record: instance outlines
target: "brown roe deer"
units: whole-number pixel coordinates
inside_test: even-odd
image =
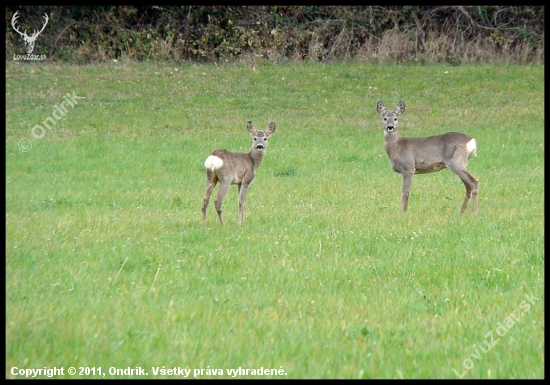
[[[456,132],[449,132],[444,134],[420,138],[398,136],[398,117],[406,110],[404,101],[399,102],[394,111],[389,112],[382,101],[377,102],[377,112],[382,117],[384,126],[384,146],[390,161],[391,169],[396,172],[402,174],[403,180],[401,207],[406,213],[408,206],[408,201],[413,175],[436,172],[446,168],[457,174],[464,184],[466,189],[466,193],[460,214],[465,212],[469,200],[472,195],[472,210],[475,215],[477,211],[478,179],[467,170],[467,163],[472,154],[476,155],[477,148],[475,139],[467,135]]]
[[[247,128],[253,139],[252,146],[248,153],[233,152],[218,149],[212,152],[205,161],[204,165],[206,169],[207,177],[207,181],[206,192],[203,199],[203,225],[206,226],[206,211],[212,191],[219,181],[220,187],[214,203],[221,224],[223,224],[223,219],[221,206],[224,197],[230,185],[234,184],[238,185],[239,205],[238,223],[241,225],[244,220],[245,197],[249,185],[253,180],[257,169],[261,163],[267,147],[268,138],[275,132],[275,125],[273,122],[264,130],[257,130],[251,121],[248,121]]]

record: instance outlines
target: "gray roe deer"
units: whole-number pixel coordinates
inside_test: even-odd
[[[456,132],[449,132],[444,134],[426,137],[398,137],[398,118],[405,110],[405,101],[400,101],[393,112],[389,112],[382,101],[377,102],[377,112],[382,117],[384,126],[384,146],[388,156],[392,170],[403,175],[403,181],[401,205],[403,211],[407,212],[408,201],[413,175],[436,172],[446,168],[457,174],[464,184],[466,189],[466,193],[460,214],[465,212],[469,200],[472,195],[472,210],[475,215],[477,211],[478,179],[467,170],[467,163],[472,154],[476,155],[477,148],[475,139],[467,135]]]
[[[268,138],[275,132],[275,125],[273,122],[264,130],[257,130],[252,121],[248,121],[247,128],[253,139],[251,148],[248,153],[232,152],[224,150],[215,150],[206,159],[204,165],[206,169],[207,181],[206,192],[203,199],[203,225],[206,226],[206,212],[210,197],[215,186],[219,181],[220,187],[215,202],[215,207],[220,221],[223,225],[223,219],[221,206],[224,197],[230,185],[234,184],[238,185],[239,205],[238,223],[241,225],[244,220],[245,197],[249,185],[253,180],[257,169],[261,163],[267,147]]]

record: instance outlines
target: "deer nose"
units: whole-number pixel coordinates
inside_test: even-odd
[[[265,148],[263,144],[258,144],[256,147],[257,150],[264,150]]]
[[[388,131],[392,131],[394,130],[394,126],[392,125],[387,125],[387,127],[386,127]]]

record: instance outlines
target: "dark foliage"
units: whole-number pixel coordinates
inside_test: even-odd
[[[18,25],[21,31],[39,30],[42,26],[44,13],[49,16],[49,23],[37,40],[34,54],[46,55],[49,60],[76,63],[98,62],[114,59],[176,62],[284,61],[309,60],[313,61],[354,60],[378,62],[446,62],[454,64],[471,62],[544,63],[544,7],[538,6],[65,6],[22,6],[6,8],[6,53],[8,61],[14,55],[25,54],[22,36],[14,31],[11,22],[14,12],[19,11]]]

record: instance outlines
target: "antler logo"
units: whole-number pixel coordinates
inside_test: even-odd
[[[31,37],[27,35],[25,29],[25,32],[21,32],[16,25],[16,21],[19,16],[17,10],[12,18],[12,25],[15,31],[22,36],[25,43],[25,48],[28,54],[32,54],[37,37],[42,33],[45,28],[47,24],[49,19],[46,13],[44,17],[45,19],[44,25],[40,31],[35,30]]]

